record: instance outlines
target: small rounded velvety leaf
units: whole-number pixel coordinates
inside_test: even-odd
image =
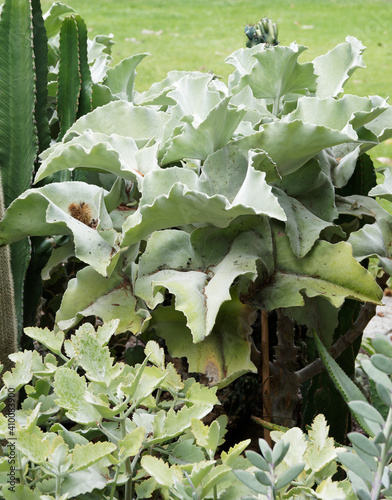
[[[267,487],[263,485],[258,481],[254,475],[246,471],[240,470],[237,470],[233,471],[236,477],[247,486],[251,489],[257,492],[265,495],[268,492]]]
[[[275,445],[273,450],[272,455],[273,462],[275,467],[281,462],[286,455],[290,446],[290,444],[288,443],[284,443],[284,441],[280,440]]]
[[[373,484],[374,476],[364,461],[360,457],[353,453],[350,452],[346,453],[342,453],[338,454],[338,460],[351,471],[353,472],[369,484]]]
[[[261,452],[265,458],[268,463],[272,463],[273,462],[272,455],[272,451],[267,442],[263,439],[259,439],[259,445]]]
[[[388,375],[392,374],[392,361],[389,357],[385,356],[382,354],[375,354],[371,357],[371,361],[374,366],[380,370],[388,374]]]
[[[385,422],[384,421],[380,413],[368,403],[361,401],[352,401],[348,403],[350,408],[354,413],[359,415],[366,420],[378,423],[379,425],[383,426]]]
[[[383,354],[384,355],[390,358],[392,358],[392,342],[386,337],[382,336],[378,336],[373,339],[372,340],[372,344],[377,353]]]
[[[348,438],[350,439],[351,443],[357,447],[363,452],[370,456],[377,457],[379,456],[381,452],[378,446],[374,442],[369,440],[367,437],[362,434],[355,432],[348,434]]]
[[[269,471],[269,467],[265,459],[259,454],[251,450],[245,452],[245,454],[248,460],[255,466],[261,470],[265,471]]]
[[[387,407],[388,407],[392,405],[392,394],[390,390],[383,384],[377,381],[376,386],[377,392],[380,397]]]
[[[294,465],[288,469],[281,475],[276,483],[276,489],[278,490],[285,487],[286,486],[296,479],[298,475],[302,472],[305,466],[305,464],[303,463],[299,463]]]
[[[260,471],[255,471],[254,473],[257,480],[262,484],[266,486],[270,486],[271,484],[271,480],[268,475],[264,472]]]

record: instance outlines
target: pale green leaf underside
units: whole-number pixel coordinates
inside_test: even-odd
[[[41,165],[35,177],[35,183],[56,172],[77,167],[97,171],[112,173],[124,179],[141,183],[144,175],[151,170],[158,169],[157,156],[157,145],[150,146],[139,149],[135,141],[131,138],[116,134],[107,135],[107,134],[87,130],[65,143],[56,144],[46,151]]]
[[[148,54],[138,54],[122,60],[122,61],[107,71],[105,79],[103,83],[108,87],[109,87],[113,95],[123,100],[132,102],[134,93],[134,83],[136,74],[135,70],[137,66]]]
[[[388,109],[385,99],[377,96],[367,97],[360,97],[353,95],[346,95],[339,99],[328,97],[321,99],[317,97],[303,97],[298,99],[296,109],[284,117],[285,121],[301,120],[303,122],[330,128],[339,131],[348,135],[355,141],[362,136],[361,127],[372,121]]]
[[[121,273],[120,267],[114,270],[110,278],[105,278],[90,267],[86,267],[77,273],[77,277],[70,281],[56,316],[56,321],[60,328],[67,330],[78,323],[82,317],[96,315],[100,317],[106,322],[117,318],[121,319],[116,332],[130,331],[137,333],[142,332],[144,323],[149,319],[149,313],[138,304],[137,299],[133,296],[130,284]]]
[[[173,357],[184,356],[188,359],[190,372],[203,373],[208,378],[210,383],[220,388],[224,387],[240,376],[248,372],[255,372],[256,368],[250,360],[250,344],[248,339],[251,329],[251,325],[255,319],[255,313],[251,308],[240,303],[237,298],[224,303],[221,307],[215,326],[210,335],[201,342],[194,344],[190,330],[186,327],[186,318],[172,307],[158,307],[152,314],[152,326],[158,335],[164,338],[170,353]]]
[[[153,138],[156,140],[161,139],[165,124],[170,118],[169,114],[149,108],[140,106],[135,106],[131,103],[122,100],[111,102],[104,106],[97,108],[90,113],[80,118],[68,131],[65,139],[72,137],[75,133],[81,134],[87,130],[94,132],[103,133],[108,135],[117,134],[127,137],[133,138],[136,142],[145,144]]]
[[[239,276],[250,282],[257,277],[257,261],[263,262],[268,270],[271,263],[271,242],[266,234],[253,232],[241,232],[237,236],[235,231],[243,231],[253,222],[256,228],[256,220],[252,219],[244,221],[244,227],[231,227],[226,230],[212,230],[208,228],[197,230],[191,236],[185,232],[169,230],[153,233],[149,239],[145,253],[140,260],[138,276],[135,289],[136,294],[145,300],[148,306],[153,309],[158,304],[163,301],[165,288],[175,296],[177,310],[182,311],[185,315],[195,343],[199,342],[211,333],[219,310],[223,302],[231,299],[229,290],[234,280]],[[165,269],[161,269],[159,255],[165,255]],[[216,243],[214,248],[206,248],[211,237]]]
[[[194,118],[185,117],[183,123],[180,122],[178,127],[173,130],[172,136],[164,146],[162,153],[162,165],[177,161],[185,158],[189,158],[205,160],[208,155],[224,147],[229,141],[244,115],[245,111],[233,106],[229,106],[230,97],[227,97],[209,112],[205,120],[198,124],[192,123]],[[224,122],[225,126],[221,126]]]
[[[330,96],[332,97],[336,96],[343,91],[343,86],[354,71],[358,68],[365,68],[362,58],[362,54],[365,48],[361,42],[352,36],[347,36],[346,41],[338,45],[326,54],[316,57],[313,61],[315,72],[318,75],[316,95],[321,98]]]

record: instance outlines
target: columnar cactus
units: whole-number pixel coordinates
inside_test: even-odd
[[[7,371],[11,369],[12,363],[9,359],[8,355],[17,351],[17,326],[14,302],[14,290],[10,259],[10,248],[7,244],[7,246],[0,247],[0,363],[4,365],[4,370]],[[4,205],[1,175],[0,176],[0,221],[4,213]]]

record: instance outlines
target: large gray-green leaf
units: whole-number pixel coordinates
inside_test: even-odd
[[[351,234],[347,242],[352,245],[354,257],[359,261],[371,256],[378,256],[380,266],[383,267],[388,274],[392,275],[392,223],[391,218],[379,218],[374,224],[367,224],[359,230]]]
[[[381,205],[375,200],[367,196],[358,195],[346,196],[344,197],[336,195],[336,206],[339,213],[340,214],[352,215],[361,219],[364,215],[376,219],[390,219],[390,215],[388,211],[381,207]]]
[[[187,325],[191,331],[194,342],[199,342],[211,333],[222,303],[231,299],[229,290],[234,280],[240,276],[245,287],[258,276],[257,262],[264,265],[268,273],[272,271],[272,250],[268,224],[253,218],[248,218],[240,225],[221,230],[214,228],[205,228],[199,229],[190,234],[182,231],[168,230],[153,233],[147,243],[146,250],[140,260],[135,289],[136,294],[145,300],[151,310],[164,300],[165,289],[175,296],[175,308],[183,312],[187,319]],[[209,241],[214,241],[214,246],[209,245]]]
[[[0,224],[0,245],[8,244],[27,236],[43,236],[57,234],[68,234],[73,235],[75,246],[75,255],[84,262],[91,265],[96,271],[105,276],[112,261],[119,250],[117,240],[119,235],[113,228],[112,222],[106,209],[104,199],[105,191],[100,187],[79,182],[63,182],[45,186],[41,188],[28,190],[12,203]],[[87,223],[92,223],[93,219],[97,221],[95,229]],[[85,221],[79,221],[76,216]]]
[[[335,204],[335,190],[331,179],[330,168],[324,159],[324,153],[311,159],[299,169],[280,180],[274,183],[289,196],[296,199],[310,211],[323,220],[331,222],[337,218],[338,214]]]
[[[239,82],[241,78],[248,74],[251,71],[252,67],[256,65],[257,61],[253,55],[266,50],[266,46],[263,44],[259,44],[249,48],[242,48],[237,50],[231,54],[226,58],[225,62],[234,66],[235,70],[229,77],[229,89],[232,94],[232,89],[235,89]]]
[[[250,156],[249,162],[235,148],[229,147],[216,152],[209,156],[204,165],[202,174],[199,178],[196,173],[187,169],[172,167],[147,173],[143,180],[142,197],[137,211],[127,219],[123,226],[123,247],[133,244],[157,230],[190,224],[205,223],[220,227],[227,227],[237,216],[251,214],[264,214],[279,220],[286,220],[285,215],[266,180],[266,172],[255,170],[254,165],[258,166],[255,156]]]
[[[376,118],[388,109],[385,99],[378,96],[366,97],[360,97],[353,95],[346,95],[339,99],[328,97],[321,99],[317,97],[303,97],[298,100],[296,109],[283,118],[284,121],[289,121],[300,120],[303,122],[330,128],[346,134],[354,141],[363,139],[364,141],[377,138],[369,135],[369,130],[362,127]]]
[[[341,145],[341,148],[346,150],[342,155],[336,154],[339,147],[333,148],[332,149],[336,155],[336,166],[333,166],[333,177],[334,185],[339,188],[344,187],[352,176],[355,170],[357,163],[358,158],[360,154],[360,146],[355,147],[352,151],[351,148],[347,148],[347,145]]]
[[[231,97],[226,97],[219,102],[215,107],[210,110],[205,119],[200,122],[193,116],[184,116],[183,120],[174,129],[170,138],[161,150],[162,165],[188,158],[205,160],[208,155],[224,147],[230,140],[235,130],[245,114],[245,110],[241,109],[229,104]]]
[[[365,48],[359,40],[351,36],[347,36],[345,42],[338,45],[326,54],[316,57],[313,61],[314,68],[317,75],[317,86],[316,95],[321,98],[330,96],[334,97],[343,92],[343,86],[357,68],[365,68],[362,58],[362,54]]]
[[[255,310],[241,303],[235,296],[232,300],[226,302],[222,305],[214,327],[210,335],[201,342],[195,344],[190,331],[186,325],[186,319],[183,314],[171,307],[159,306],[152,314],[152,321],[151,326],[160,337],[164,338],[171,356],[178,357],[186,356],[189,366],[189,372],[203,373],[209,380],[210,384],[216,385],[220,388],[224,387],[243,374],[249,372],[255,372],[256,368],[250,359],[251,347],[248,337],[251,332],[251,326],[255,320]]]
[[[235,141],[240,150],[247,153],[251,149],[262,149],[267,152],[270,157],[276,164],[279,173],[282,177],[296,171],[323,149],[347,142],[352,140],[351,135],[343,132],[319,125],[296,120],[291,122],[283,121],[276,121],[263,125],[260,131]]]
[[[186,73],[181,79],[174,83],[173,88],[166,96],[170,98],[176,103],[176,108],[181,109],[180,115],[185,116],[190,116],[194,117],[193,125],[196,126],[206,119],[211,110],[217,106],[221,101],[222,97],[220,93],[215,89],[210,88],[209,85],[214,76],[211,74],[202,74]],[[175,111],[178,115],[178,109]]]
[[[392,173],[387,167],[383,172],[384,178],[384,182],[376,186],[369,191],[369,196],[383,198],[389,201],[392,201]]]
[[[45,28],[47,33],[47,37],[50,38],[54,37],[55,35],[59,33],[63,19],[67,14],[71,14],[76,11],[74,9],[60,2],[56,2],[51,5],[50,9],[45,13],[43,17],[45,22]]]
[[[175,88],[176,83],[182,79],[185,76],[193,75],[195,77],[205,77],[205,73],[193,71],[193,72],[173,70],[173,71],[168,72],[167,77],[162,81],[153,83],[147,91],[140,93],[136,91],[134,100],[137,105],[171,105],[175,104],[174,99],[167,96],[168,93]]]
[[[149,313],[132,293],[131,280],[122,271],[122,258],[119,263],[109,278],[105,278],[90,267],[86,267],[78,272],[75,278],[70,281],[63,297],[60,308],[56,316],[56,322],[60,328],[67,330],[75,325],[84,317],[95,315],[101,318],[106,322],[118,318],[120,322],[117,328],[118,333],[128,330],[136,334],[143,330],[149,319]]]
[[[170,118],[169,114],[150,108],[139,106],[135,106],[131,103],[126,101],[121,100],[111,102],[104,106],[98,108],[80,118],[69,130],[64,139],[69,139],[76,133],[80,134],[90,129],[93,132],[100,132],[107,135],[116,134],[133,138],[140,147],[144,145],[153,138],[158,140],[162,137],[164,125]]]
[[[102,133],[86,130],[69,141],[55,144],[41,156],[43,160],[35,178],[35,183],[56,172],[76,167],[110,173],[131,181],[137,181],[140,186],[145,174],[150,171],[158,168],[157,157],[157,145],[147,146],[140,149],[132,138],[116,134],[109,135]]]
[[[304,257],[309,251],[317,239],[319,238],[320,232],[328,227],[333,231],[338,233],[342,236],[346,236],[341,231],[340,226],[335,226],[329,222],[322,220],[311,212],[296,199],[289,196],[283,191],[275,187],[273,191],[285,212],[287,217],[286,224],[286,232],[290,241],[291,248],[296,256],[300,258]]]
[[[325,241],[317,241],[310,252],[303,259],[298,259],[291,250],[287,235],[276,226],[274,230],[275,262],[275,271],[264,283],[260,291],[255,296],[258,300],[259,307],[269,310],[284,307],[300,306],[304,305],[304,296],[313,297],[322,296],[326,299],[335,307],[340,307],[346,297],[368,302],[381,303],[382,292],[369,272],[358,263],[353,257],[351,245],[345,242],[331,244]]]
[[[376,137],[378,138],[378,142],[384,141],[392,137],[392,106],[389,106],[388,109],[379,116],[364,126],[367,129]],[[362,145],[362,149],[364,152],[377,144],[372,143]]]
[[[237,94],[232,97],[230,102],[234,105],[239,106],[245,106],[245,110],[246,112],[239,127],[235,133],[240,134],[245,121],[248,122],[254,127],[262,120],[270,121],[276,118],[274,116],[267,107],[266,99],[256,99],[254,96],[250,87],[246,86]]]
[[[103,84],[109,88],[113,95],[123,100],[133,102],[134,84],[136,74],[135,70],[137,66],[148,54],[138,54],[124,59],[119,63],[113,67],[108,69]]]
[[[244,61],[244,65],[248,66],[244,75],[240,77],[237,84],[231,90],[235,95],[247,85],[251,87],[253,94],[256,98],[264,98],[273,103],[273,114],[278,116],[281,106],[285,100],[295,100],[300,96],[316,90],[316,77],[312,63],[308,63],[302,64],[298,63],[298,57],[307,48],[293,43],[289,47],[285,46],[275,46],[269,47],[263,50],[254,51],[252,55],[256,62],[250,69],[248,61]],[[244,57],[244,52],[236,53],[238,58],[240,56]],[[232,59],[228,59],[228,62],[233,63]],[[248,59],[247,54],[244,58]]]

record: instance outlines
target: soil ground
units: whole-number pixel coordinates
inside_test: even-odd
[[[368,337],[373,337],[377,334],[392,335],[392,296],[384,295],[383,300],[384,306],[378,306],[376,314],[370,322],[364,331],[364,335]]]

